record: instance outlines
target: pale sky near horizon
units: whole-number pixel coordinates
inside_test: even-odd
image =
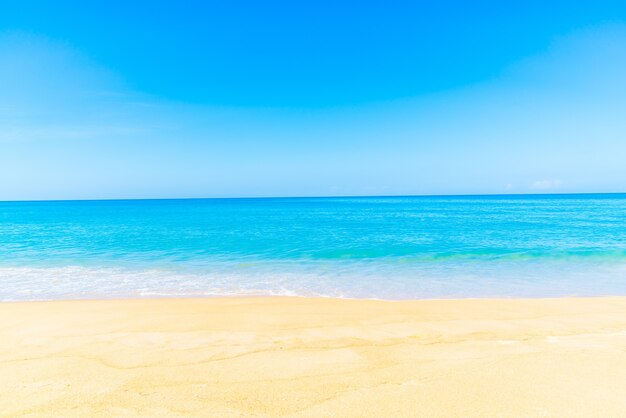
[[[314,2],[295,5],[288,2],[236,2],[229,4],[156,2],[147,10],[110,1],[105,8],[74,2],[52,6],[25,0],[0,5],[0,200],[211,197],[596,192],[626,192],[626,5],[615,2],[530,3],[504,10],[494,2],[473,3],[447,2],[446,7],[407,2]]]

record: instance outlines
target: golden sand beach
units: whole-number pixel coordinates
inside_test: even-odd
[[[626,298],[597,298],[402,301],[398,302],[294,298],[227,298],[0,303],[0,411],[3,416],[80,416],[345,417],[456,416],[461,417],[562,416],[626,417]]]

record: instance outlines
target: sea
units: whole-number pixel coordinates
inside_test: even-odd
[[[271,295],[402,300],[437,298],[536,297],[626,295],[626,194],[566,194],[558,195],[523,195],[388,197],[271,198],[0,202],[0,301],[133,298],[240,296],[267,296]]]

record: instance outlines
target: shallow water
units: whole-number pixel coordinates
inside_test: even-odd
[[[395,299],[505,296],[626,295],[626,194],[586,195],[336,198],[239,199],[18,202],[0,202],[0,300],[30,300],[80,298],[235,295],[292,295]]]

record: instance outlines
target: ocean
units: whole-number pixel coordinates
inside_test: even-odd
[[[588,195],[518,195],[484,196],[208,199],[15,202],[0,202],[0,301],[109,298],[279,295],[387,299],[626,295],[626,194],[592,194]]]

